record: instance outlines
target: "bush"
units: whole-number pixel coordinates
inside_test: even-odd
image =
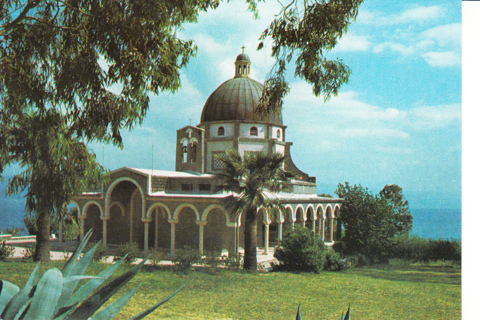
[[[97,248],[93,255],[92,260],[95,261],[101,261],[108,255],[108,251],[106,246],[102,244],[100,244]],[[91,249],[96,245],[92,244],[87,244],[86,249],[89,250]]]
[[[176,250],[176,252],[175,256],[172,260],[173,263],[180,266],[184,268],[190,268],[193,264],[198,263],[201,259],[201,257],[197,249],[192,248],[188,246],[186,246],[182,249]]]
[[[441,239],[437,240],[429,239],[425,239],[414,236],[410,237],[400,238],[397,245],[391,250],[391,258],[403,259],[411,261],[425,261],[423,262],[440,260],[461,261],[461,243],[456,240],[445,240]]]
[[[158,265],[164,257],[164,253],[162,251],[154,249],[149,249],[147,255],[148,255],[148,259],[151,261],[152,265]]]
[[[279,268],[284,270],[295,271],[320,272],[324,265],[326,252],[324,244],[312,231],[306,228],[295,228],[295,229],[285,234],[280,247],[275,250],[274,256],[280,263]]]
[[[15,249],[13,247],[7,246],[5,241],[2,241],[2,242],[0,246],[0,261],[4,261],[7,258],[13,255]]]
[[[133,242],[127,242],[122,244],[117,248],[116,253],[116,257],[113,259],[116,261],[127,255],[125,259],[126,262],[133,262],[137,256],[139,252],[139,249],[137,243]]]
[[[340,254],[332,250],[327,250],[326,253],[324,265],[324,270],[331,271],[340,271],[346,268],[346,260],[341,258]]]

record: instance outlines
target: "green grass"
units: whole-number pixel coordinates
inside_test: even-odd
[[[201,271],[162,269],[145,266],[127,287],[130,288],[141,283],[140,289],[119,315],[117,319],[127,319],[147,308],[168,295],[183,284],[183,289],[171,300],[147,318],[155,319],[294,319],[299,301],[302,305],[302,316],[303,320],[338,319],[351,303],[352,319],[461,319],[461,274],[459,266],[443,264],[394,265],[352,269],[344,272],[323,272],[319,274],[263,273],[253,275],[240,272],[206,269]],[[0,262],[0,278],[22,286],[25,282],[36,264],[21,262]],[[106,267],[100,263],[93,263],[85,274],[94,275]],[[60,269],[64,262],[52,262],[42,266],[43,271],[56,265]],[[129,267],[125,265],[120,272],[124,271]]]

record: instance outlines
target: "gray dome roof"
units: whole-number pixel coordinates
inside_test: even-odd
[[[246,61],[250,62],[250,59],[247,54],[243,53],[241,54],[239,54],[236,59],[236,61]]]
[[[224,121],[241,120],[255,122],[267,122],[273,124],[282,125],[282,114],[268,115],[261,115],[254,112],[262,94],[264,86],[259,82],[247,77],[232,78],[220,85],[208,98],[204,106],[201,117],[201,122]],[[237,58],[244,55],[248,58],[245,54],[240,54]]]

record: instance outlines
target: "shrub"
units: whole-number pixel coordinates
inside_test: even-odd
[[[163,252],[159,250],[151,249],[149,249],[148,252],[148,258],[154,266],[160,263],[164,256]]]
[[[295,228],[295,229],[285,234],[280,247],[275,250],[274,256],[279,262],[279,268],[284,270],[295,271],[320,272],[324,266],[326,253],[324,243],[310,230],[306,228]]]
[[[332,250],[327,250],[326,252],[324,266],[324,270],[331,271],[340,271],[346,268],[346,260],[341,258],[340,254]]]
[[[13,247],[7,246],[5,241],[2,241],[2,242],[0,246],[0,261],[4,261],[7,258],[13,255],[15,249]]]
[[[75,220],[76,219],[71,219],[69,222],[64,224],[63,233],[65,240],[76,240],[80,234],[81,231],[80,228]]]
[[[423,262],[441,260],[461,261],[461,243],[456,240],[445,240],[441,239],[437,240],[420,238],[415,236],[400,238],[396,246],[392,248],[390,257],[393,258],[404,259],[412,261],[425,261]]]
[[[65,265],[61,271],[56,268],[51,268],[40,278],[38,265],[33,271],[23,289],[7,281],[0,281],[0,318],[5,320],[18,319],[113,319],[134,294],[138,286],[104,308],[100,308],[119,290],[135,276],[143,265],[144,261],[103,286],[103,282],[113,274],[124,260],[123,258],[100,273],[95,277],[85,276],[84,273],[93,256],[97,246],[88,251],[80,258],[81,253],[92,233],[90,230],[72,256]],[[131,319],[142,319],[171,298],[178,290],[171,295],[138,315]],[[81,279],[89,279],[76,290],[78,284]]]
[[[94,253],[92,259],[94,261],[103,261],[106,256],[108,255],[108,251],[106,246],[100,243]],[[96,245],[92,244],[87,244],[86,249],[89,250],[91,249]]]
[[[198,249],[195,249],[188,246],[186,246],[182,249],[176,250],[176,252],[175,256],[172,260],[173,263],[180,266],[184,268],[189,268],[194,264],[199,262],[201,258],[200,253],[199,255]]]
[[[114,260],[116,261],[120,259],[120,257],[126,256],[125,261],[128,262],[133,262],[138,255],[139,253],[139,249],[137,243],[133,242],[127,242],[122,244],[117,248],[116,252],[116,256]]]

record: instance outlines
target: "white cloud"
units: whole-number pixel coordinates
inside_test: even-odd
[[[408,23],[412,22],[423,23],[430,20],[435,20],[443,16],[445,10],[441,7],[437,6],[431,6],[427,7],[423,6],[415,6],[417,7],[407,10],[399,15],[394,20],[398,23]]]
[[[445,67],[456,66],[461,65],[461,57],[459,52],[453,51],[448,51],[444,52],[427,52],[421,55],[431,67]]]
[[[434,40],[437,45],[444,47],[461,47],[461,36],[462,38],[461,23],[452,23],[450,24],[443,25],[428,29],[422,32],[421,37],[428,39]]]
[[[375,11],[371,11],[360,9],[359,14],[357,18],[357,22],[363,24],[380,26],[393,25],[417,23],[418,24],[422,24],[426,22],[438,20],[440,18],[444,15],[446,10],[440,6],[418,6],[418,5],[397,14],[386,14],[382,12]]]
[[[446,104],[448,105],[430,106],[425,106],[417,107],[409,111],[407,115],[408,125],[412,128],[416,130],[427,130],[439,128],[444,127],[450,124],[455,121],[461,121],[461,106],[458,104]]]
[[[350,52],[357,51],[366,51],[370,49],[371,44],[367,37],[363,36],[349,35],[347,34],[346,36],[342,37],[338,43],[335,48],[336,51],[346,51]]]

